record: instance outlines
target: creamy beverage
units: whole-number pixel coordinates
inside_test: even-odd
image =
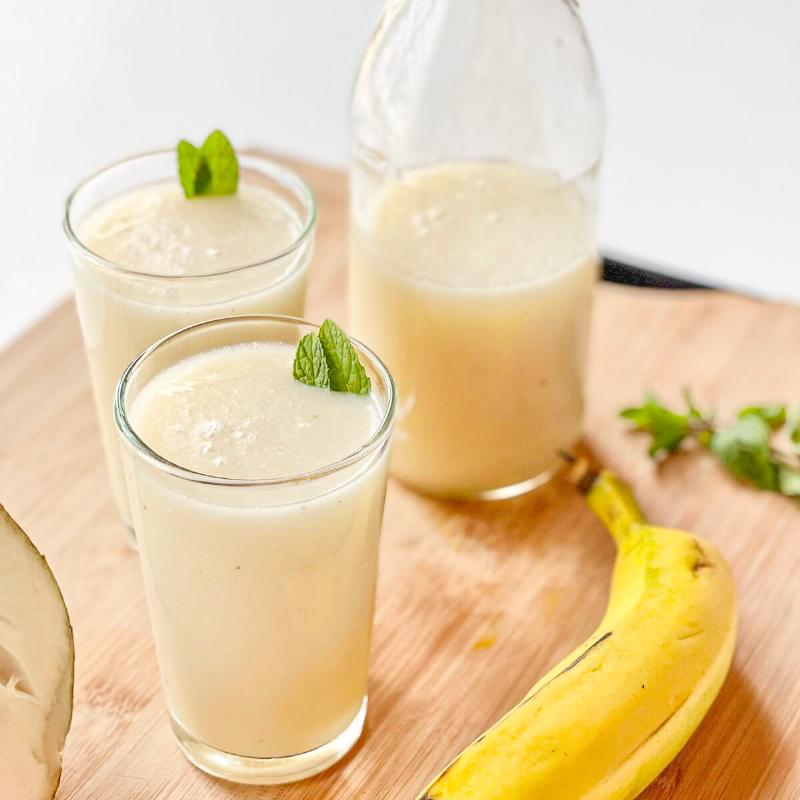
[[[583,406],[582,389],[592,290],[597,270],[590,214],[575,186],[561,184],[552,175],[501,162],[445,164],[389,177],[372,173],[363,164],[354,166],[350,276],[351,324],[354,334],[382,353],[397,382],[400,402],[391,468],[399,478],[427,492],[448,496],[506,496],[531,487],[555,466],[557,449],[567,447],[580,435]]]
[[[380,392],[357,395],[310,387],[292,378],[295,345],[276,341],[242,341],[181,356],[146,380],[130,399],[126,420],[138,441],[175,467],[162,468],[135,448],[123,447],[133,517],[164,686],[176,733],[190,759],[211,773],[246,782],[279,782],[315,773],[339,758],[360,735],[366,705],[367,675],[380,530],[388,466],[388,435],[367,453],[390,412]],[[249,761],[301,755],[299,767],[241,771],[219,767],[219,752]]]
[[[312,242],[306,234],[310,222],[285,195],[260,182],[255,168],[246,172],[236,194],[185,199],[177,179],[149,182],[103,198],[100,202],[83,201],[89,208],[78,218],[68,217],[68,230],[72,232],[76,297],[115,497],[124,519],[128,518],[111,409],[114,388],[124,367],[142,350],[164,335],[195,322],[237,314],[264,313],[302,314]],[[92,181],[103,179],[103,172],[75,194],[88,191]],[[170,169],[174,169],[174,154],[169,154]],[[131,160],[132,164],[161,154]]]

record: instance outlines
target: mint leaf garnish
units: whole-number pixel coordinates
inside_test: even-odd
[[[650,457],[656,457],[664,453],[672,453],[676,451],[691,432],[690,421],[690,415],[694,416],[694,409],[692,405],[688,414],[678,414],[664,407],[654,395],[649,394],[643,406],[627,408],[620,412],[620,416],[629,420],[639,429],[648,432],[653,436],[649,451]]]
[[[770,447],[770,439],[771,429],[768,423],[760,416],[751,413],[739,417],[733,425],[726,429],[716,431],[711,438],[710,449],[736,477],[752,483],[762,489],[774,491],[777,487],[777,465],[773,462]]]
[[[210,182],[210,175],[207,164],[199,149],[186,140],[181,140],[178,145],[178,163],[179,175],[186,199],[205,193]]]
[[[359,394],[369,394],[371,387],[371,382],[360,362],[356,351],[346,334],[331,319],[326,319],[320,329],[319,336],[328,366],[331,388],[335,391]]]
[[[202,147],[202,153],[208,166],[211,178],[210,194],[222,195],[236,193],[238,184],[239,172],[237,157],[229,139],[219,130],[214,130],[206,139]]]
[[[185,140],[181,140],[177,148],[178,170],[180,181],[187,199],[197,196],[234,194],[237,190],[239,173],[238,163],[234,149],[224,133],[216,129],[206,139],[200,149]]]
[[[311,386],[330,389],[334,391],[365,395],[371,391],[371,382],[358,358],[358,354],[347,336],[332,320],[328,319],[323,324],[318,333],[307,334],[299,342],[295,356],[293,374],[296,379]]]
[[[293,377],[303,383],[320,388],[330,389],[331,384],[325,354],[318,333],[309,333],[303,337],[298,344],[293,365]]]
[[[715,426],[713,414],[701,412],[695,405],[689,392],[684,390],[685,413],[666,408],[653,394],[648,396],[643,405],[623,410],[620,415],[630,421],[637,429],[651,434],[650,455],[668,457],[688,442],[709,450],[737,478],[764,490],[777,492],[787,496],[800,497],[800,407],[790,408],[782,404],[772,404],[748,406],[739,411],[733,423],[726,427]],[[784,450],[780,449],[773,440],[784,444]]]

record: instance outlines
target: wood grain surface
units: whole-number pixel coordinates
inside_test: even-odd
[[[60,800],[207,800],[229,798],[412,800],[434,772],[519,698],[546,669],[590,633],[603,613],[613,555],[610,541],[562,477],[530,496],[492,504],[436,502],[391,484],[386,507],[367,728],[362,741],[345,761],[319,777],[289,787],[242,787],[209,778],[183,760],[168,729],[136,555],[124,542],[109,492],[73,303],[67,302],[0,355],[0,499],[47,556],[62,587],[74,625],[77,652],[75,719],[67,744]],[[799,504],[737,485],[706,455],[685,455],[658,469],[645,457],[643,440],[627,434],[614,412],[652,387],[673,400],[688,382],[701,403],[716,406],[723,417],[744,402],[800,399],[797,346],[800,341],[800,309],[717,294],[657,293],[603,286],[597,290],[589,382],[585,445],[632,483],[651,520],[697,532],[715,542],[732,563],[740,597],[740,635],[733,670],[710,714],[676,761],[643,796],[650,800],[795,800],[800,792],[800,508]],[[320,224],[309,317],[344,317],[346,260],[346,186],[339,173],[300,166],[320,199]]]

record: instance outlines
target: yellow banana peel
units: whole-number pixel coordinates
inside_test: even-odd
[[[542,677],[517,706],[462,752],[419,796],[418,800],[632,800],[669,764],[699,725],[721,687],[731,663],[736,633],[736,596],[729,567],[713,545],[690,533],[648,525],[627,487],[609,471],[593,472],[584,466],[575,481],[585,492],[589,506],[607,527],[618,549],[606,614],[594,634]]]

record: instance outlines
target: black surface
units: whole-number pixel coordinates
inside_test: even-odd
[[[674,277],[657,271],[649,270],[619,261],[615,259],[603,258],[602,279],[608,282],[646,288],[695,290],[696,289],[714,289],[714,287]]]

